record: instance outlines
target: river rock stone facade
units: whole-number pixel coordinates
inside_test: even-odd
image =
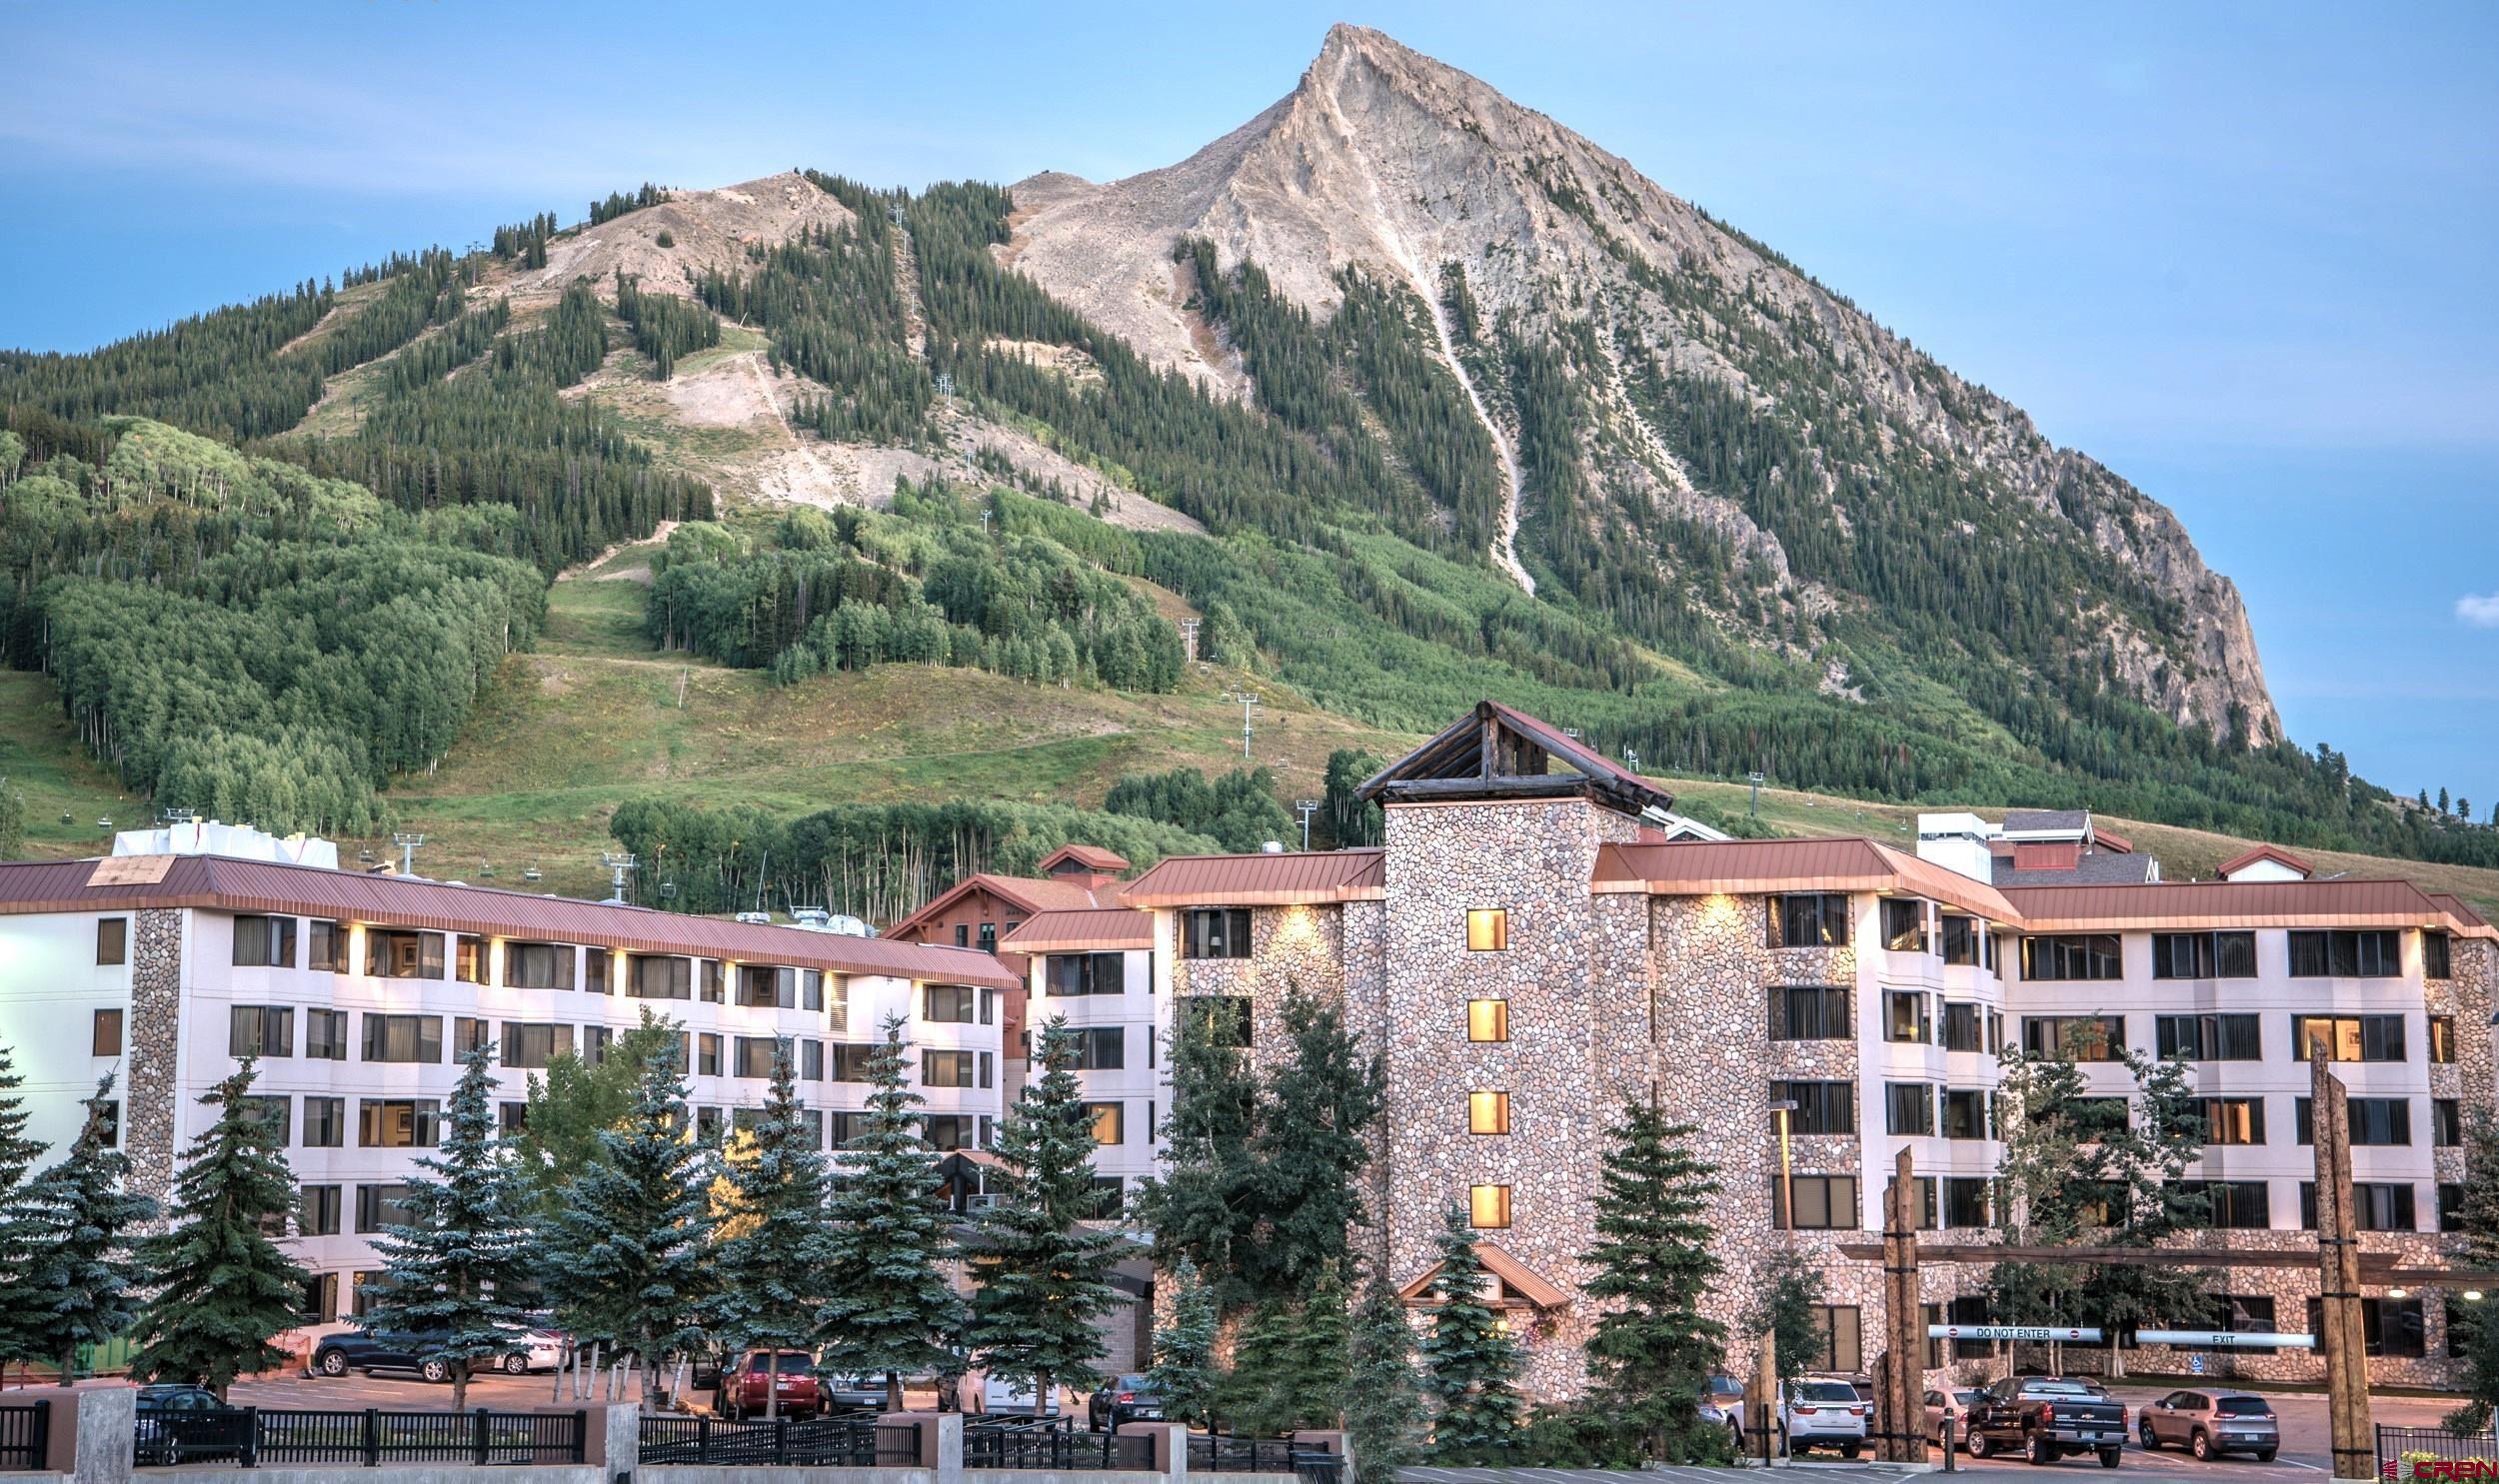
[[[177,1090],[180,1085],[184,911],[149,907],[136,913],[131,939],[131,996],[127,1076],[124,1092],[123,1147],[131,1162],[130,1190],[163,1203],[169,1200],[178,1152]]]

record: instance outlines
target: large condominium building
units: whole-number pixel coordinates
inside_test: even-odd
[[[413,1162],[435,1143],[441,1112],[472,1044],[494,1042],[506,1121],[520,1117],[529,1073],[568,1048],[596,1062],[648,1009],[682,1024],[697,1122],[712,1129],[760,1107],[778,1045],[787,1042],[820,1139],[838,1148],[862,1116],[869,1049],[892,1019],[911,1043],[929,1138],[944,1149],[986,1148],[1001,1107],[1003,999],[1022,984],[988,952],[696,916],[228,854],[151,852],[54,863],[0,864],[0,1038],[14,1047],[37,1137],[64,1150],[101,1073],[118,1073],[111,1115],[140,1193],[164,1199],[181,1152],[212,1118],[197,1100],[247,1052],[259,1057],[259,1094],[303,1186],[301,1261],[318,1275],[306,1311],[323,1321],[357,1309],[356,1278],[375,1266],[371,1236],[393,1220]],[[237,849],[236,832],[200,833],[209,848]]]
[[[1897,1150],[1911,1152],[1931,1241],[1985,1242],[1998,1219],[1999,1049],[2073,1045],[2115,1119],[2132,1085],[2115,1048],[2186,1055],[2212,1129],[2196,1178],[2210,1182],[2215,1243],[2311,1250],[2306,1048],[2322,1045],[2349,1089],[2363,1245],[2427,1263],[2445,1256],[2463,1117],[2493,1100],[2491,1017],[2499,933],[2461,901],[2394,880],[2315,880],[2284,851],[2255,851],[2220,882],[2173,882],[2079,815],[1929,816],[1916,854],[1865,838],[1669,842],[1657,824],[1668,795],[1533,719],[1487,704],[1364,785],[1385,806],[1382,848],[1165,859],[1126,886],[1123,910],[1040,911],[1001,941],[1028,956],[1034,1021],[1058,1014],[1082,1029],[1106,1176],[1129,1182],[1153,1170],[1169,1087],[1159,1061],[1180,998],[1215,998],[1255,1058],[1274,1042],[1279,1004],[1294,989],[1335,1002],[1386,1069],[1368,1240],[1399,1285],[1420,1291],[1446,1211],[1465,1211],[1546,1395],[1578,1390],[1594,1304],[1581,1296],[1605,1126],[1628,1099],[1655,1103],[1689,1124],[1718,1171],[1715,1314],[1737,1332],[1760,1263],[1782,1247],[1812,1255],[1823,1273],[1823,1367],[1853,1372],[1872,1360],[1880,1273],[1836,1249],[1866,1242]],[[2444,1376],[2449,1294],[2371,1290],[2366,1307],[2376,1379],[2402,1383]],[[2216,1326],[2305,1332],[2315,1269],[2212,1269]],[[1931,1264],[1921,1278],[1932,1318],[1977,1319],[1983,1269]],[[2219,1357],[2239,1374],[2316,1375],[2312,1354]]]

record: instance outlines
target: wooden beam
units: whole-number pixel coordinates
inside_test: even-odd
[[[2326,1354],[2332,1470],[2337,1478],[2364,1480],[2375,1477],[2374,1436],[2370,1424],[2357,1226],[2350,1154],[2346,1089],[2331,1070],[2322,1045],[2311,1045],[2312,1121],[2320,1276],[2321,1342]]]

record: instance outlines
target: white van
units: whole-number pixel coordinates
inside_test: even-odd
[[[1037,1407],[1035,1387],[1031,1379],[1012,1379],[991,1374],[983,1379],[983,1409],[990,1414],[1011,1414],[1057,1416],[1061,1411],[1058,1395],[1059,1388],[1055,1385],[1046,1410]]]

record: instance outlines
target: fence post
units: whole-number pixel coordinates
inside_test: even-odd
[[[707,1464],[712,1461],[711,1450],[711,1438],[712,1418],[708,1415],[697,1417],[697,1451],[696,1458],[698,1462]]]
[[[246,1406],[240,1460],[242,1468],[257,1468],[260,1433],[260,1416],[258,1406]]]
[[[378,1408],[367,1408],[364,1414],[363,1435],[365,1467],[378,1467],[380,1462],[380,1433]]]
[[[785,1466],[789,1464],[789,1418],[785,1415],[777,1415],[774,1420],[773,1460],[776,1465]]]
[[[490,1435],[489,1414],[485,1407],[474,1408],[472,1423],[473,1457],[476,1466],[483,1467],[488,1464]]]

